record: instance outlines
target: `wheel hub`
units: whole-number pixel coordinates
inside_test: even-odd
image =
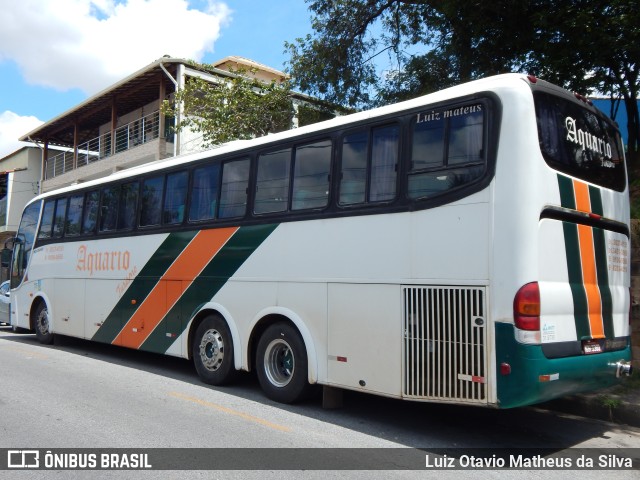
[[[223,361],[224,357],[224,343],[221,335],[217,330],[211,329],[206,331],[201,340],[199,349],[201,362],[208,370],[215,371],[219,368]]]
[[[37,327],[42,334],[45,335],[48,333],[48,315],[46,310],[42,310],[38,316],[37,319]]]
[[[265,352],[264,363],[264,370],[270,382],[277,387],[285,387],[291,381],[295,368],[295,358],[292,350],[289,344],[280,338],[271,342],[268,346]]]

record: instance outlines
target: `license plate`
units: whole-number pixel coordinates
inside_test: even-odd
[[[588,355],[589,354],[593,354],[602,353],[602,348],[599,342],[595,341],[584,341],[582,347],[583,345],[583,350],[584,354]]]

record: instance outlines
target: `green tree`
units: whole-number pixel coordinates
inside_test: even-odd
[[[573,90],[590,93],[599,92],[612,98],[612,109],[609,113],[612,117],[620,101],[624,104],[627,113],[628,157],[634,165],[639,163],[640,122],[637,101],[640,90],[640,11],[637,4],[628,0],[577,0],[551,1],[537,1],[538,6],[534,14],[535,36],[527,65],[528,69],[544,78]],[[553,11],[554,15],[548,15],[548,11]]]
[[[638,157],[639,125],[637,99],[640,87],[638,73],[640,54],[640,9],[631,0],[494,0],[490,2],[475,0],[307,0],[311,12],[313,33],[285,45],[290,55],[289,70],[299,88],[306,92],[343,105],[366,107],[398,101],[483,76],[512,71],[532,73],[584,94],[602,93],[624,102],[629,120],[629,156],[632,160]],[[392,66],[382,73],[378,73],[380,55],[386,55]]]
[[[165,100],[162,106],[162,113],[179,119],[174,128],[178,131],[188,129],[202,134],[203,147],[209,147],[234,140],[255,138],[290,128],[294,112],[289,81],[266,83],[255,78],[252,70],[236,70],[228,77],[220,77],[220,81],[215,83],[198,77],[188,77],[183,88],[177,91],[171,101]],[[207,71],[207,65],[196,65],[201,70]]]
[[[372,106],[411,97],[485,75],[510,71],[518,67],[526,58],[521,52],[529,41],[529,2],[525,0],[499,0],[488,2],[468,0],[308,0],[313,16],[312,23],[313,33],[285,45],[290,55],[289,68],[297,85],[304,91],[336,103],[351,106]],[[386,56],[389,67],[382,75],[377,71],[381,56]]]

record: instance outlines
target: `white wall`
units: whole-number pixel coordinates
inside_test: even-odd
[[[0,163],[0,171],[20,170],[8,174],[7,209],[7,225],[0,225],[0,232],[5,231],[17,231],[23,209],[28,202],[37,195],[42,163],[41,160],[42,151],[37,147],[24,147],[24,148],[5,158]]]

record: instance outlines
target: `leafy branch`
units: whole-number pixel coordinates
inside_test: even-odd
[[[231,71],[232,75],[227,78],[222,77],[216,82],[192,76],[186,78],[184,88],[175,92],[172,99],[164,101],[161,107],[162,114],[178,119],[174,127],[177,132],[188,130],[202,134],[203,147],[207,148],[234,140],[255,138],[290,128],[294,112],[289,81],[267,83],[255,78],[256,69],[239,69]],[[199,68],[206,69],[206,65]]]

